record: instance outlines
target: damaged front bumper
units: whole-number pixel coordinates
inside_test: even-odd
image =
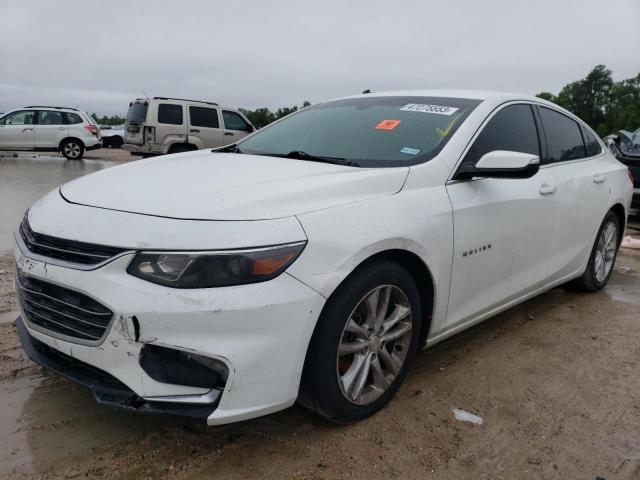
[[[125,385],[110,374],[61,352],[38,340],[29,334],[22,318],[18,317],[15,323],[23,349],[31,360],[40,365],[55,372],[72,381],[90,389],[99,403],[145,414],[156,414],[177,415],[205,422],[215,409],[222,393],[217,390],[211,397],[211,404],[194,404],[159,402],[146,400],[140,397]]]
[[[30,314],[19,301],[21,319],[18,323],[25,349],[33,360],[91,388],[99,401],[142,413],[170,413],[204,419],[210,425],[224,424],[256,417],[284,409],[296,401],[307,346],[324,300],[318,293],[286,273],[268,282],[212,289],[177,290],[153,284],[127,274],[126,269],[134,253],[127,253],[94,270],[73,269],[36,259],[18,243],[14,251],[18,282],[21,275],[80,293],[99,301],[113,312],[113,318],[102,339],[95,342],[80,342],[46,330],[29,319]],[[188,363],[194,359],[212,370],[209,376]],[[215,379],[210,385],[206,379]]]

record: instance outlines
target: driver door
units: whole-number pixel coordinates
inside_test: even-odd
[[[524,179],[510,178],[475,178],[468,180],[453,180],[446,186],[453,211],[454,233],[454,252],[450,293],[447,317],[447,328],[461,327],[544,284],[548,275],[548,261],[554,226],[554,214],[552,201],[553,179],[547,168],[541,168],[533,177]],[[511,104],[494,111],[468,149],[458,170],[473,171],[476,162],[486,153],[497,150],[513,151],[541,156],[541,142],[531,104]]]
[[[34,118],[35,112],[31,110],[22,110],[16,112],[10,113],[0,120],[0,149],[25,149],[34,148],[35,135],[34,130]]]

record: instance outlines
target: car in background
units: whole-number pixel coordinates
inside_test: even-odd
[[[58,151],[69,160],[81,160],[85,151],[100,148],[101,144],[100,130],[95,121],[89,114],[74,108],[47,106],[28,106],[10,111],[0,117],[0,150]]]
[[[210,102],[163,97],[137,99],[130,103],[126,118],[124,144],[122,148],[136,155],[148,156],[191,151],[206,148],[215,148],[234,143],[256,130],[250,122],[240,111]]]
[[[109,125],[100,126],[100,128],[103,146],[105,148],[121,148],[124,143],[124,125],[111,126]]]
[[[640,209],[640,128],[633,132],[622,130],[616,134],[610,135],[604,138],[605,143],[609,149],[618,160],[628,166],[631,174],[634,180],[634,190],[632,202],[632,208]]]

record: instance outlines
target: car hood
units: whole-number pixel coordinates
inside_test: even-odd
[[[280,218],[396,193],[401,189],[408,174],[408,167],[367,169],[275,157],[227,153],[213,153],[207,150],[183,154],[178,154],[137,161],[100,171],[65,184],[59,191],[68,202],[89,206],[134,213],[181,219],[210,220],[255,220]]]

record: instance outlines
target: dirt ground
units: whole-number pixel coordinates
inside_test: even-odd
[[[9,289],[13,265],[8,254],[0,259],[0,313],[0,330],[0,476],[11,478],[213,478],[236,479],[280,478],[289,479],[397,478],[478,479],[640,479],[640,377],[637,370],[640,357],[640,251],[622,250],[608,288],[595,294],[581,294],[555,289],[419,354],[404,384],[390,405],[374,417],[352,426],[333,426],[298,406],[268,417],[224,427],[204,427],[168,417],[139,416],[97,405],[88,392],[31,363],[20,350],[14,325],[15,305]],[[452,411],[456,406],[484,418],[481,426],[455,420]]]

